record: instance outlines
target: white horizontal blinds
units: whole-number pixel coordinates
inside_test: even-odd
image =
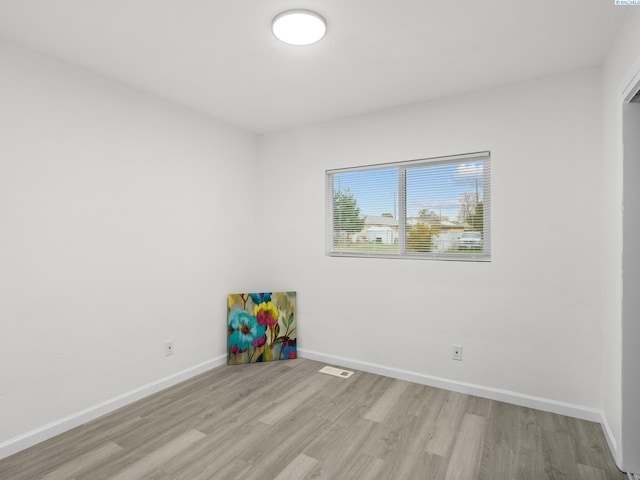
[[[484,199],[488,177],[485,173],[485,156],[450,160],[441,160],[406,168],[406,253],[473,254],[482,253],[484,248],[482,242],[462,247],[459,241],[462,232],[467,231],[479,232],[484,235]]]
[[[333,199],[334,195],[333,182],[334,174],[327,171],[325,188],[326,192],[325,199],[326,197],[326,252],[329,254],[333,253],[334,249],[333,216],[334,216],[333,207]]]
[[[329,252],[334,255],[433,258],[451,260],[490,260],[490,156],[488,152],[327,171],[328,203],[328,237]]]
[[[487,154],[482,158],[483,162],[483,194],[482,199],[483,203],[482,207],[483,223],[483,238],[484,242],[483,247],[483,254],[489,258],[491,253],[491,204],[491,164],[489,154]]]
[[[363,255],[398,254],[398,210],[400,201],[398,187],[398,168],[391,168],[373,168],[333,173],[332,218],[333,240],[333,252],[342,253],[355,253]]]

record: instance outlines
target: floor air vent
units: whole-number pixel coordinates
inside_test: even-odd
[[[355,372],[340,369],[334,367],[326,366],[319,370],[320,373],[323,373],[343,378],[348,378]]]

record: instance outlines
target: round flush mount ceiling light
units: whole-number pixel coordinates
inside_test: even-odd
[[[300,46],[309,45],[317,42],[323,38],[326,32],[326,20],[316,12],[298,9],[285,11],[274,17],[272,24],[272,29],[274,36],[286,44]]]

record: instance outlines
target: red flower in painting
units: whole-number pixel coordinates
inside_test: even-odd
[[[263,325],[267,327],[274,327],[278,322],[279,312],[276,306],[273,302],[264,302],[254,306],[254,316],[256,317],[258,325]]]

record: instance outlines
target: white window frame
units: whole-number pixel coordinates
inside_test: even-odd
[[[491,155],[489,151],[482,151],[473,153],[380,164],[326,170],[326,192],[327,196],[326,207],[326,234],[326,255],[334,257],[388,258],[401,259],[420,259],[477,262],[491,262]],[[482,186],[483,194],[483,250],[476,253],[456,252],[408,252],[406,246],[407,205],[406,190],[406,172],[411,169],[446,164],[462,164],[471,160],[481,160],[483,164]],[[391,168],[398,168],[398,206],[397,210],[398,232],[398,252],[389,253],[377,252],[343,251],[336,250],[334,244],[334,221],[333,217],[334,175],[342,173],[359,172],[365,172]]]

